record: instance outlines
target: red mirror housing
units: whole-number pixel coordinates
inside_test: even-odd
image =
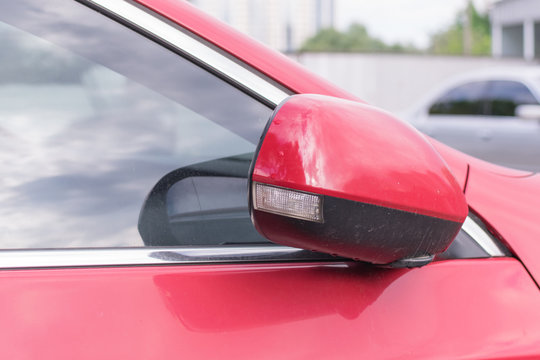
[[[422,135],[409,125],[394,118],[389,114],[368,105],[319,95],[296,95],[287,99],[276,109],[265,130],[253,159],[250,171],[250,211],[256,229],[269,240],[280,244],[323,252],[377,264],[389,264],[397,266],[414,266],[426,264],[437,254],[444,251],[455,237],[468,213],[466,200],[457,182],[442,159]]]

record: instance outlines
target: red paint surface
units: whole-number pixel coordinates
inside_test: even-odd
[[[373,107],[350,101],[314,95],[301,95],[292,97],[281,107],[270,125],[259,152],[253,172],[253,181],[259,182],[397,209],[457,222],[463,222],[468,212],[462,190],[441,158],[428,142],[412,127]]]
[[[467,194],[467,199],[471,207],[522,261],[536,280],[540,283],[540,176],[511,177],[493,173],[472,165],[471,169]]]
[[[237,31],[200,11],[185,1],[171,0],[135,0],[138,2],[173,21],[192,32],[229,53],[288,88],[297,93],[315,93],[325,95],[331,95],[352,100],[361,101],[358,98],[308,71],[296,62]]]
[[[465,192],[467,183],[469,168],[468,162],[465,155],[457,150],[452,148],[429,137],[425,136],[426,138],[432,145],[445,161],[462,190]]]
[[[466,184],[466,198],[469,205],[473,210],[488,226],[490,231],[498,237],[524,264],[536,280],[540,283],[540,209],[540,176],[529,172],[502,167],[477,159],[453,149],[430,138],[433,145],[445,159],[450,166],[454,175],[459,179],[462,184]],[[468,176],[464,170],[469,167]]]
[[[513,259],[448,261],[436,263],[414,270],[392,270],[352,264],[231,265],[12,271],[0,271],[0,359],[7,359],[192,359],[299,359],[314,358],[337,359],[354,358],[377,359],[475,359],[540,356],[540,293],[519,262]]]
[[[259,359],[304,358],[428,359],[540,359],[540,292],[519,261],[512,259],[441,261],[415,270],[387,270],[366,266],[337,263],[333,266],[318,264],[292,264],[107,268],[48,270],[0,271],[0,359]],[[472,207],[509,245],[536,278],[540,280],[539,250],[539,179],[519,173],[489,166],[436,144],[463,188],[467,179],[467,165],[472,164],[467,187],[467,199]],[[222,47],[295,91],[351,97],[287,61],[217,23],[210,21],[180,0],[141,1],[213,42],[223,41]]]

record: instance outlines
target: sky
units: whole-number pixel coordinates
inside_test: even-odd
[[[467,0],[335,0],[336,12],[336,24],[338,29],[344,30],[353,22],[357,22],[366,26],[371,35],[378,37],[389,43],[399,42],[404,43],[411,43],[419,47],[424,48],[428,46],[430,35],[444,28],[453,23],[457,13],[466,6]],[[494,0],[473,0],[478,11],[485,11]]]

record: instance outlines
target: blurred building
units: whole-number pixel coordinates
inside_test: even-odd
[[[492,52],[495,57],[521,57],[527,60],[531,60],[540,58],[540,0],[501,0],[493,5],[491,12],[492,36]]]
[[[320,29],[334,26],[335,7],[334,0],[187,0],[204,11],[277,50],[288,52],[292,52],[298,49],[306,39],[316,34]]]

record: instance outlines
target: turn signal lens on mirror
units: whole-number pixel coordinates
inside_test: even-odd
[[[309,221],[323,223],[322,210],[322,197],[318,195],[259,183],[253,182],[253,203],[254,209],[290,217]]]

